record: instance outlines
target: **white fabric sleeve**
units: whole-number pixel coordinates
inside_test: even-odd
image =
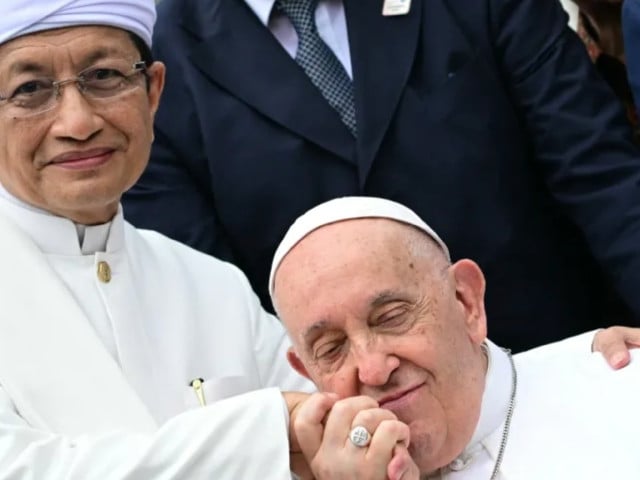
[[[591,349],[596,333],[600,330],[593,330],[552,343],[535,348],[523,353],[530,357],[545,357],[558,354],[565,354],[568,352],[581,353],[588,356],[592,351]]]
[[[245,276],[237,270],[245,287],[237,290],[245,292],[251,323],[256,364],[262,384],[266,387],[278,387],[282,391],[297,391],[310,393],[317,391],[313,383],[299,374],[289,365],[286,354],[291,342],[281,322],[274,316],[268,313],[263,309],[257,296],[251,288]]]
[[[153,434],[118,431],[84,435],[71,438],[32,428],[19,416],[6,392],[0,388],[0,480],[23,480],[30,479],[65,480],[216,479],[247,479],[290,480],[287,416],[283,411],[284,399],[278,389],[259,390],[224,400],[179,415],[171,419]]]

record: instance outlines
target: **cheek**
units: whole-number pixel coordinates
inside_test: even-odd
[[[0,180],[7,182],[13,180],[19,182],[18,178],[32,178],[38,175],[35,165],[36,158],[44,135],[41,130],[33,126],[29,127],[9,122],[0,125],[0,157]]]
[[[129,139],[132,145],[140,146],[143,145],[145,146],[149,144],[153,135],[152,130],[152,122],[150,118],[149,111],[143,108],[139,109],[128,109],[119,114],[117,120],[119,128]]]
[[[321,391],[330,392],[338,394],[340,398],[343,398],[360,395],[356,388],[357,384],[351,376],[341,370],[330,374],[326,374],[316,377],[318,380],[313,380]]]
[[[33,157],[37,151],[45,134],[42,128],[38,128],[36,124],[26,124],[21,121],[17,121],[9,120],[1,125],[0,143],[3,157],[1,162],[6,163],[15,160],[21,159],[24,161]]]
[[[128,159],[127,164],[127,169],[133,176],[137,176],[142,173],[147,163],[150,153],[153,135],[152,130],[152,125],[147,111],[139,110],[133,111],[129,110],[113,117],[113,124],[127,139],[127,155]]]
[[[105,130],[114,129],[127,137],[131,143],[145,143],[149,141],[152,135],[152,128],[153,124],[152,117],[147,100],[136,91],[134,95],[121,98],[119,102],[107,105],[101,113],[102,118],[105,122]]]

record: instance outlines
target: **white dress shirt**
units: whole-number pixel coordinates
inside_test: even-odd
[[[320,36],[342,64],[350,78],[352,78],[352,71],[347,28],[344,8],[342,0],[319,0],[316,10],[316,24]],[[296,32],[287,16],[274,9],[275,0],[244,0],[264,25],[268,27],[279,42],[293,59],[297,50],[298,41]]]

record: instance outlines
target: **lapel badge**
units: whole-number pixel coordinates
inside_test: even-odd
[[[382,12],[382,16],[391,16],[406,15],[410,10],[411,4],[411,0],[384,0]]]

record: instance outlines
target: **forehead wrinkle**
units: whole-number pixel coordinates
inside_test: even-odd
[[[137,57],[137,50],[133,42],[126,32],[116,31],[115,35],[105,37],[100,45],[87,48],[82,40],[93,32],[73,38],[68,42],[57,44],[38,42],[38,38],[32,39],[34,43],[28,43],[13,45],[9,44],[9,51],[0,57],[10,64],[6,72],[12,74],[49,72],[54,61],[60,61],[60,54],[56,55],[56,51],[61,51],[64,57],[68,58],[72,65],[78,65],[81,70],[101,60],[112,57],[120,58],[125,57],[133,63]],[[79,44],[79,47],[69,48],[70,43]],[[30,50],[25,54],[24,49]],[[12,61],[12,57],[19,57]],[[4,51],[0,46],[0,52]],[[38,35],[47,36],[42,34],[33,34]]]
[[[49,69],[47,65],[51,65],[51,56],[48,52],[45,46],[32,46],[26,45],[12,49],[5,53],[0,55],[0,65],[4,65],[8,64],[8,68],[1,69],[5,74],[35,73],[39,73]],[[46,52],[42,56],[43,61],[41,62],[34,60],[34,52],[31,51],[21,55],[21,50],[29,49],[40,48]],[[3,52],[1,45],[0,52]]]
[[[95,63],[100,60],[116,56],[127,55],[124,49],[117,48],[113,46],[107,47],[102,47],[94,51],[85,57],[83,59],[81,63],[88,65]]]

